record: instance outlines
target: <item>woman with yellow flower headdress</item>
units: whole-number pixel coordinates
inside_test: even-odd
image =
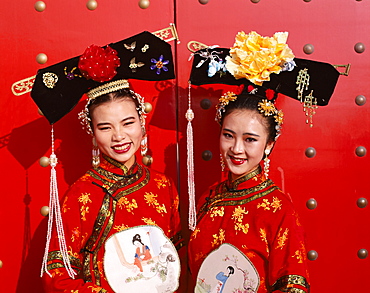
[[[277,33],[272,38],[262,37],[254,32],[247,34],[242,32],[237,35],[234,47],[229,50],[221,48],[214,49],[210,48],[204,49],[195,55],[190,81],[196,85],[217,83],[234,85],[245,84],[242,94],[237,95],[229,91],[221,97],[217,106],[216,120],[221,127],[219,137],[222,168],[227,171],[227,179],[210,187],[200,199],[197,210],[197,224],[190,238],[189,247],[189,265],[196,292],[230,292],[237,293],[268,292],[309,292],[310,288],[306,262],[304,232],[290,198],[269,178],[269,156],[280,134],[283,121],[283,113],[276,108],[274,102],[277,97],[277,91],[290,93],[291,87],[298,87],[295,83],[298,69],[309,61],[296,59],[286,43],[287,33]],[[222,74],[209,75],[203,57],[208,54],[220,63]],[[231,267],[234,273],[228,276],[227,282],[221,282],[219,276],[224,276],[225,267]],[[333,91],[338,75],[334,68],[330,65],[328,71],[333,70]]]

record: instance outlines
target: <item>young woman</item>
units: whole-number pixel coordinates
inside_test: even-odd
[[[216,275],[226,267],[233,267],[233,274],[228,274],[227,282],[223,284],[223,292],[308,292],[309,288],[303,230],[290,200],[268,177],[268,157],[280,132],[282,113],[275,108],[274,104],[266,99],[259,88],[254,94],[244,93],[238,96],[229,93],[221,98],[218,107],[217,119],[221,125],[220,138],[220,150],[223,163],[228,170],[228,179],[212,186],[201,198],[198,205],[197,226],[191,236],[189,246],[189,264],[195,284],[195,292],[210,292],[220,284]],[[260,164],[264,160],[264,169]]]
[[[170,179],[164,175],[151,170],[137,162],[135,155],[146,132],[141,123],[141,107],[136,94],[126,88],[122,90],[104,95],[92,100],[87,108],[87,117],[91,119],[91,127],[97,146],[102,154],[102,160],[98,166],[90,170],[81,178],[71,186],[62,203],[62,213],[65,237],[71,266],[77,274],[74,279],[69,276],[61,259],[57,239],[54,237],[49,254],[48,271],[51,275],[43,274],[46,292],[67,292],[64,290],[78,290],[78,292],[123,292],[134,290],[141,292],[149,292],[167,280],[158,277],[163,273],[158,268],[158,261],[140,263],[140,271],[136,267],[137,261],[135,257],[136,249],[132,244],[132,239],[137,235],[145,235],[145,242],[150,244],[147,248],[159,259],[170,242],[175,239],[181,228],[178,214],[178,197],[175,187]],[[179,278],[179,262],[175,247],[171,246],[171,254],[176,256],[175,262],[164,265],[166,269],[174,271]],[[172,280],[172,291],[176,290],[178,284],[176,280]]]
[[[133,238],[132,242],[135,247],[136,247],[135,260],[134,264],[139,268],[141,272],[143,272],[142,261],[146,261],[152,259],[152,257],[150,253],[150,248],[141,241],[141,236],[138,234],[136,234]]]
[[[51,124],[56,122],[69,112],[86,92],[88,99],[86,106],[79,116],[84,127],[93,138],[93,167],[70,187],[61,202],[60,209],[55,186],[56,178],[54,168],[56,164],[55,153],[51,155],[52,176],[51,201],[47,242],[42,269],[43,279],[46,292],[174,292],[178,287],[180,272],[180,261],[176,250],[181,247],[180,226],[177,191],[171,179],[164,175],[146,167],[137,161],[136,154],[140,148],[143,156],[146,152],[145,107],[143,97],[129,89],[128,78],[155,81],[173,79],[174,75],[171,46],[151,33],[144,32],[105,47],[89,46],[82,55],[43,69],[38,72],[32,92],[32,97]],[[145,243],[152,259],[140,263],[140,269],[135,263],[136,246],[131,242],[136,235],[140,235],[140,242]],[[54,213],[56,226],[53,222]]]
[[[213,46],[195,52],[190,81],[192,85],[216,84],[239,85],[243,84],[244,91],[239,95],[228,92],[219,99],[216,118],[220,125],[220,139],[221,165],[228,169],[228,179],[212,186],[198,201],[197,224],[190,238],[189,247],[189,265],[195,285],[195,292],[229,292],[236,293],[267,292],[309,292],[310,288],[306,264],[306,255],[303,229],[290,199],[268,178],[269,156],[279,136],[283,119],[283,113],[275,108],[274,102],[279,93],[301,101],[307,118],[307,122],[312,126],[312,118],[318,106],[327,104],[333,92],[340,74],[331,64],[296,58],[287,44],[288,32],[277,32],[271,37],[264,37],[253,31],[247,34],[241,30],[236,36],[233,48],[224,48]],[[220,288],[220,275],[223,279],[226,267],[234,268]]]

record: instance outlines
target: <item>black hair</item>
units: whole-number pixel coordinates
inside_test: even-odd
[[[220,125],[222,125],[224,120],[226,116],[230,114],[236,110],[250,110],[258,113],[261,117],[268,134],[267,141],[271,142],[275,141],[275,138],[277,134],[276,128],[277,124],[275,120],[274,115],[266,116],[260,113],[258,103],[267,98],[265,97],[254,94],[249,94],[243,93],[238,95],[236,100],[230,101],[228,105],[225,106],[225,111],[221,111],[221,116]]]
[[[228,276],[232,275],[233,273],[234,275],[234,268],[232,266],[228,266],[227,268],[229,271],[229,275]]]
[[[141,239],[141,236],[139,234],[135,234],[132,240],[133,245],[135,241],[137,241],[143,245],[144,245]]]
[[[131,90],[127,89],[122,89],[111,93],[105,94],[96,98],[92,100],[91,101],[88,107],[90,118],[91,120],[92,113],[96,107],[107,102],[120,100],[123,99],[131,98],[135,104],[136,109],[140,108],[139,102],[135,95]],[[138,114],[140,118],[140,114],[138,110],[137,109],[138,113]]]
[[[131,90],[127,89],[123,89],[110,93],[102,95],[96,98],[91,100],[88,106],[88,115],[90,119],[90,127],[93,132],[92,114],[95,109],[100,105],[105,103],[114,101],[125,100],[125,99],[129,100],[131,99],[134,103],[139,117],[141,117],[140,113],[138,109],[140,109],[140,105],[138,100],[134,93]]]

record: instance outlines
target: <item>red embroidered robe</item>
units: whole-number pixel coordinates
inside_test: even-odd
[[[178,211],[178,205],[179,201],[176,189],[172,181],[163,174],[156,172],[136,163],[128,170],[125,166],[105,156],[98,168],[89,170],[85,175],[72,185],[66,194],[61,206],[66,243],[70,261],[77,275],[74,279],[70,278],[64,266],[55,233],[53,234],[49,251],[48,264],[48,269],[52,277],[44,273],[43,278],[44,285],[47,292],[114,292],[107,281],[103,265],[104,263],[105,243],[109,237],[118,232],[137,226],[160,227],[166,237],[170,238],[177,249],[183,245],[180,234],[180,221]]]
[[[291,201],[270,179],[266,180],[261,173],[261,167],[233,182],[227,180],[211,187],[209,191],[201,198],[197,215],[197,227],[190,237],[189,250],[189,265],[193,279],[196,284],[197,292],[236,292],[293,292],[300,293],[309,292],[308,275],[306,265],[306,255],[304,243],[304,233]]]

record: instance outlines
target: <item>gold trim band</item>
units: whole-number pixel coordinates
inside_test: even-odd
[[[95,88],[94,88],[87,93],[88,98],[90,99],[94,99],[98,97],[112,92],[117,91],[121,89],[129,88],[129,84],[128,80],[124,79],[120,79],[122,80],[119,80],[107,83]]]

